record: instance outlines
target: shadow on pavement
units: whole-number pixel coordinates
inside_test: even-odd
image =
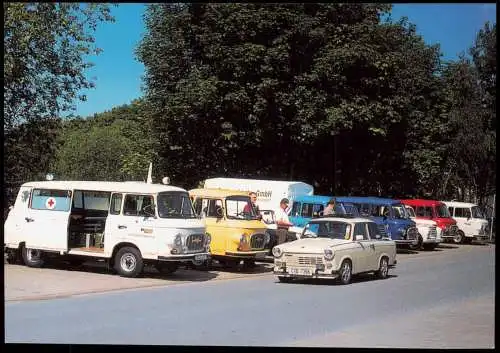
[[[342,286],[337,279],[295,279],[291,282],[287,283],[280,283],[281,284],[308,284],[313,285],[328,286],[335,285]],[[351,283],[348,285],[353,285],[357,283],[361,283],[373,281],[383,281],[375,276],[374,274],[365,274],[353,275]],[[398,275],[389,274],[385,280],[389,280],[392,278],[397,278]],[[276,281],[278,284],[279,282],[276,278]]]
[[[447,245],[443,244],[441,244],[437,247],[443,249],[455,249],[459,248],[459,246],[446,244]]]
[[[152,266],[145,265],[143,272],[138,278],[146,278],[173,281],[207,281],[216,278],[219,274],[209,271],[205,271],[189,270],[182,266],[172,274],[163,274],[159,272]],[[63,260],[51,260],[46,262],[44,268],[72,272],[82,272],[106,275],[118,276],[114,270],[108,267],[105,263],[101,262],[88,261],[81,265],[72,265]]]
[[[257,274],[272,273],[273,269],[272,265],[264,263],[256,263],[254,267],[247,267],[241,264],[236,267],[225,267],[220,264],[215,260],[208,269],[211,271],[215,271],[231,273],[240,273]],[[199,271],[201,270],[196,270]]]
[[[397,248],[396,251],[397,254],[418,254],[419,252],[420,251],[414,250],[413,250],[402,248]]]

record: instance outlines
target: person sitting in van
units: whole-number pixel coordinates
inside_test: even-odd
[[[323,216],[335,215],[335,199],[333,198],[329,200],[327,205],[323,211]]]
[[[252,215],[252,211],[253,209],[253,214],[256,215],[259,220],[263,219],[262,218],[259,207],[256,203],[257,199],[257,195],[254,191],[249,193],[250,198],[250,202],[246,204],[243,210],[243,213],[250,216]]]

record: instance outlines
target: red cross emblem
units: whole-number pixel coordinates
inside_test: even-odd
[[[56,204],[56,200],[52,197],[51,197],[47,199],[46,203],[45,203],[47,208],[49,209],[53,209],[54,208]]]

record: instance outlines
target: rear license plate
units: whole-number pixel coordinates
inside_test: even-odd
[[[290,274],[305,276],[312,276],[313,273],[311,269],[307,268],[290,268],[289,271]]]
[[[207,255],[205,254],[201,254],[199,255],[195,255],[194,260],[197,261],[205,261],[207,259]]]

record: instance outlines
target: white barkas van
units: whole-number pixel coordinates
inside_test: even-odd
[[[456,201],[442,201],[448,208],[451,217],[455,219],[461,235],[462,242],[470,242],[473,240],[486,241],[489,237],[488,221],[483,214],[479,206],[473,203],[460,202]]]
[[[441,232],[438,233],[437,228],[437,222],[429,219],[424,219],[416,218],[415,210],[411,206],[405,205],[405,207],[410,219],[414,221],[418,230],[419,236],[418,243],[410,245],[410,249],[416,250],[420,250],[422,248],[426,250],[434,250],[443,240],[441,237]]]
[[[313,195],[314,189],[313,185],[298,181],[288,181],[266,180],[238,178],[226,178],[220,177],[218,178],[211,178],[204,181],[204,188],[216,188],[229,189],[248,192],[252,191],[257,194],[257,205],[259,206],[263,220],[267,225],[267,229],[276,229],[274,214],[276,210],[280,207],[280,200],[286,197],[289,201],[289,209],[286,211],[289,212],[294,198],[300,195]],[[293,226],[290,231],[294,230]]]
[[[4,246],[8,261],[12,262],[21,257],[25,265],[32,267],[42,267],[48,256],[63,256],[72,263],[82,263],[90,258],[103,259],[123,277],[136,277],[141,273],[145,264],[151,264],[164,273],[173,273],[181,263],[205,261],[209,255],[210,238],[206,233],[205,222],[195,215],[187,190],[174,186],[141,182],[60,181],[38,181],[23,184],[20,188],[17,198],[6,219],[4,227]]]

